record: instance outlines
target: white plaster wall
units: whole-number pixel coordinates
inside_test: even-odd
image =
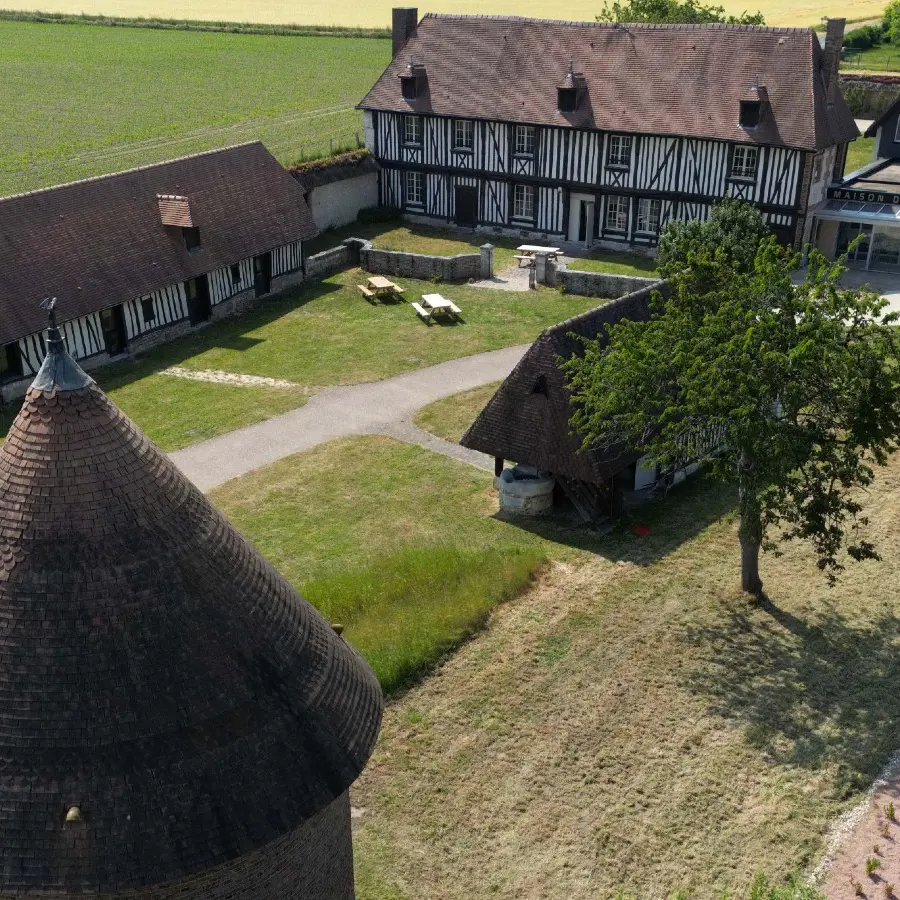
[[[836,147],[831,147],[821,152],[819,163],[819,178],[811,184],[808,203],[809,208],[822,202],[825,198],[827,186],[830,182],[835,162],[836,151]]]
[[[375,129],[372,111],[363,110],[364,130],[364,142],[369,151],[374,154],[375,148]]]
[[[355,221],[361,209],[378,206],[378,188],[377,173],[371,172],[357,177],[335,182],[315,188],[309,193],[309,203],[315,224],[321,230],[344,225]]]

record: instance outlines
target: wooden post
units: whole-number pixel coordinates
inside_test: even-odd
[[[495,460],[495,477],[498,477],[502,474],[504,466],[504,458],[496,455]]]

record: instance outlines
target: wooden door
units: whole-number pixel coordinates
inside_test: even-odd
[[[254,269],[254,274],[255,296],[260,297],[270,292],[271,288],[271,252],[254,257],[253,265]]]
[[[211,316],[211,303],[208,279],[206,275],[186,281],[186,291],[190,324],[195,325],[209,320]]]
[[[477,208],[478,192],[476,187],[457,186],[455,195],[456,201],[456,224],[463,227],[475,227],[477,223]]]
[[[125,351],[127,344],[127,333],[125,324],[124,310],[122,304],[114,307],[101,310],[99,314],[104,341],[107,352],[112,356],[119,355]]]

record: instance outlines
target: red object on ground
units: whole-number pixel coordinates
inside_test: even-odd
[[[640,536],[644,536],[649,535],[650,531],[649,527],[642,525],[637,525],[633,527],[633,533],[634,533]]]

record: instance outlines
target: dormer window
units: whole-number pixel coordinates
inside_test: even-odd
[[[575,87],[558,87],[558,108],[560,112],[574,112],[577,107],[577,91]]]
[[[412,100],[416,99],[418,94],[417,87],[417,77],[409,75],[401,76],[401,95],[404,100]]]
[[[761,112],[761,102],[757,100],[742,100],[740,103],[740,113],[739,122],[741,127],[746,128],[756,128],[759,124]]]

